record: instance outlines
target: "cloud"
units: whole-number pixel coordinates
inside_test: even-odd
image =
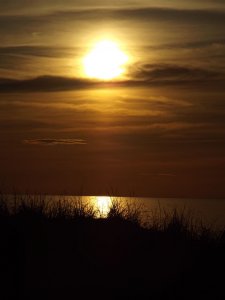
[[[6,70],[16,70],[18,73],[18,69],[21,70],[25,66],[27,67],[33,63],[35,59],[50,59],[73,58],[80,53],[81,47],[62,47],[40,46],[36,45],[32,46],[25,45],[23,46],[14,46],[0,47],[0,54],[2,58],[0,62],[0,68]],[[145,52],[152,51],[185,49],[191,50],[202,49],[206,49],[208,57],[210,54],[214,56],[219,54],[224,58],[225,40],[223,39],[219,39],[203,40],[205,39],[191,42],[170,43],[154,45],[142,47]]]
[[[68,9],[85,8],[112,7],[112,0],[84,0],[80,1],[68,0],[61,1],[57,0],[15,0],[6,0],[8,1],[0,0],[0,14],[19,13],[32,12],[45,13],[46,11],[65,8]],[[219,8],[225,6],[224,0],[191,0],[187,1],[175,0],[158,0],[157,2],[152,0],[136,0],[132,1],[122,0],[113,0],[113,7],[119,8],[130,7],[136,7],[153,6],[157,4],[160,7],[177,7],[178,5],[183,8],[194,7],[208,7]]]
[[[17,13],[21,14],[24,13],[45,13],[53,10],[60,9],[80,9],[85,8],[112,7],[112,0],[84,0],[80,1],[68,0],[61,1],[57,0],[16,0],[16,2],[13,0],[6,0],[8,1],[0,0],[0,14],[4,14]],[[127,0],[113,0],[113,7],[117,7],[132,6],[138,3],[130,3],[132,2],[127,3]],[[138,2],[140,5],[140,0]]]
[[[219,82],[224,80],[224,74],[210,70],[177,65],[159,64],[146,64],[144,65],[136,65],[130,68],[129,72],[130,79],[122,81],[104,82],[95,80],[80,78],[76,78],[53,76],[42,76],[30,79],[18,80],[12,79],[0,78],[0,92],[52,92],[57,91],[78,90],[92,88],[112,87],[119,86],[132,87],[139,86],[179,84],[207,83],[210,79],[211,85],[216,82],[218,85],[225,86]]]
[[[61,47],[40,46],[37,45],[33,46],[29,46],[26,45],[22,46],[16,46],[0,47],[0,55],[2,55],[4,60],[6,58],[4,57],[21,56],[31,56],[40,57],[53,58],[64,57],[70,55],[74,57],[75,52],[75,48]]]
[[[0,92],[34,92],[43,91],[47,92],[54,91],[60,91],[78,89],[86,88],[91,87],[97,85],[97,81],[91,81],[87,79],[71,78],[66,77],[48,76],[41,76],[36,78],[30,79],[21,80],[7,79],[3,79],[5,78],[0,79]]]
[[[177,42],[172,43],[168,43],[156,45],[146,46],[145,49],[148,50],[159,50],[178,49],[195,49],[219,47],[225,47],[225,40],[224,38],[216,39],[210,39],[206,38],[206,39],[190,41],[191,42],[185,42],[175,43]]]
[[[213,79],[217,78],[221,74],[214,71],[203,69],[177,65],[167,64],[146,64],[144,65],[138,65],[133,67],[130,71],[133,77],[139,80],[155,82],[162,81],[189,81],[195,81]]]
[[[122,7],[112,5],[114,8],[84,8],[79,7],[70,9],[55,8],[48,9],[45,13],[4,15],[0,15],[0,28],[1,44],[0,53],[1,57],[0,66],[2,70],[2,77],[10,77],[35,76],[45,74],[51,75],[60,74],[73,74],[75,68],[71,59],[73,58],[74,63],[79,63],[78,59],[85,51],[84,36],[88,40],[92,34],[99,36],[99,28],[105,28],[110,32],[119,30],[118,38],[135,48],[134,57],[137,49],[139,59],[146,59],[151,50],[180,49],[195,49],[209,47],[204,53],[180,52],[177,58],[176,52],[166,53],[167,61],[174,61],[174,57],[168,55],[175,55],[175,58],[180,59],[180,54],[191,59],[209,64],[212,59],[214,65],[224,66],[224,48],[225,44],[224,35],[225,25],[224,21],[225,17],[225,11],[191,9],[193,10],[156,7]],[[74,45],[74,30],[79,28],[76,32],[76,42],[77,48],[69,46]],[[62,47],[51,47],[55,42]],[[52,60],[59,57],[61,60]],[[166,57],[162,55],[162,59]]]
[[[79,20],[92,19],[97,19],[101,16],[102,20],[106,19],[137,19],[142,21],[152,19],[174,20],[179,19],[176,21],[195,21],[199,22],[207,20],[214,20],[218,22],[223,21],[223,19],[225,12],[224,10],[208,9],[179,9],[175,8],[163,7],[113,7],[105,8],[83,8],[51,10],[46,13],[46,11],[42,14],[36,15],[32,14],[20,14],[4,15],[0,15],[1,19],[4,20],[7,18],[11,19],[10,18],[22,23],[24,19],[35,22],[38,20],[47,21],[47,19],[65,19],[71,19],[75,17]]]
[[[184,9],[180,9],[156,7],[126,8],[119,7],[121,8],[82,8],[53,11],[42,14],[31,14],[19,15],[15,13],[14,15],[0,15],[0,31],[3,35],[8,32],[14,34],[17,32],[21,34],[25,31],[30,33],[41,32],[47,28],[55,29],[54,25],[61,26],[61,28],[66,28],[63,26],[70,24],[70,26],[84,22],[86,23],[95,22],[95,24],[104,22],[127,21],[147,22],[151,23],[156,21],[162,22],[161,24],[173,23],[174,24],[190,24],[191,26],[195,25],[204,24],[211,27],[219,26],[223,28],[225,27],[224,21],[225,15],[225,10]]]
[[[169,177],[176,177],[176,175],[171,173],[159,173],[158,176]]]
[[[83,139],[27,139],[23,141],[25,144],[36,145],[44,145],[48,146],[57,145],[85,145],[88,143]]]
[[[92,9],[72,10],[58,11],[50,13],[48,17],[68,18],[76,16],[80,19],[86,19],[90,18],[97,19],[100,17],[104,20],[105,19],[116,19],[127,20],[134,19],[142,21],[157,20],[175,21],[202,22],[211,20],[213,21],[220,22],[224,21],[225,12],[220,10],[189,9],[164,8],[160,7],[141,7],[137,8],[114,8]]]

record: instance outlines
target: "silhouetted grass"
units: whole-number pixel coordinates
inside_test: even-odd
[[[1,259],[0,278],[1,285],[0,294],[0,299],[88,299],[92,298],[103,299],[223,299],[225,295],[223,285],[225,273],[225,232],[216,232],[192,218],[191,214],[184,210],[179,213],[176,209],[169,213],[160,208],[158,212],[153,212],[143,223],[142,208],[128,203],[122,204],[118,199],[112,201],[107,215],[103,217],[99,211],[88,203],[84,203],[81,198],[71,199],[60,197],[57,201],[41,196],[24,196],[16,195],[12,198],[0,194],[0,232],[1,240],[0,255]]]

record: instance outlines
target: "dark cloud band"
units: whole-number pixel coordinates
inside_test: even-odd
[[[93,88],[113,87],[118,86],[132,87],[139,86],[179,84],[193,84],[202,82],[213,81],[219,83],[224,80],[224,74],[210,70],[194,68],[184,66],[161,64],[157,65],[150,64],[138,65],[132,67],[129,71],[130,79],[122,81],[104,82],[93,80],[78,78],[74,78],[50,76],[43,76],[31,79],[19,80],[0,78],[0,92],[51,92],[58,91],[75,90]]]
[[[87,144],[85,140],[81,139],[27,139],[23,141],[25,144],[36,145],[44,145],[48,146],[55,145],[85,145]]]

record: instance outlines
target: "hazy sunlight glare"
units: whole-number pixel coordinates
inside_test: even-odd
[[[100,213],[100,215],[105,216],[106,216],[109,211],[111,202],[111,198],[108,196],[98,196],[96,197],[97,207]]]
[[[124,67],[128,60],[128,57],[120,48],[114,41],[105,40],[96,44],[94,48],[90,53],[86,55],[83,62],[84,64],[84,68],[86,76],[90,78],[94,78],[104,80],[110,80],[118,77],[123,74],[125,70]]]

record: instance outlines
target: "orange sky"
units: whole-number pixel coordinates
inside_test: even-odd
[[[121,195],[129,194],[168,197],[225,197],[225,89],[224,85],[225,59],[225,13],[223,1],[174,1],[159,1],[157,8],[154,1],[119,1],[112,4],[108,1],[83,1],[74,5],[72,1],[39,1],[26,1],[18,0],[15,7],[13,0],[0,3],[0,32],[1,38],[0,59],[0,182],[2,186],[15,187],[19,190],[45,193],[106,194],[112,190]],[[115,40],[130,57],[130,62],[120,82],[96,82],[84,76],[82,61],[84,56],[96,42],[105,38]]]

